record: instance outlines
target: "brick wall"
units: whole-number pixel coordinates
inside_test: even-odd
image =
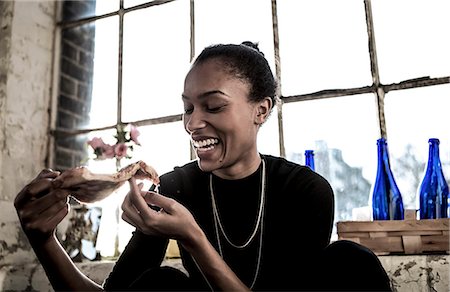
[[[93,63],[95,43],[95,24],[91,23],[80,26],[64,29],[61,34],[61,52],[59,86],[57,118],[56,127],[63,130],[72,130],[86,127],[89,121],[89,115],[92,93]],[[80,165],[80,163],[87,155],[86,140],[86,136],[67,136],[56,133],[55,142],[55,160],[53,163],[55,169],[63,170],[71,167]],[[63,5],[62,16],[64,20],[71,20],[82,17],[95,15],[95,1],[66,1]]]

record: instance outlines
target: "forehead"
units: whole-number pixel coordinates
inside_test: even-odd
[[[217,59],[212,59],[193,66],[186,76],[184,86],[184,95],[191,96],[195,96],[201,94],[205,91],[211,91],[218,90],[226,92],[237,90],[242,91],[243,89],[248,96],[249,86],[247,82],[237,77],[227,69],[225,64],[221,61]]]

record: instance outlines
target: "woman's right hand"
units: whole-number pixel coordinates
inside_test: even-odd
[[[20,222],[25,233],[33,246],[43,244],[51,238],[54,234],[57,226],[68,213],[69,209],[68,197],[69,193],[65,190],[57,189],[52,186],[52,180],[57,177],[60,173],[47,169],[43,169],[38,176],[22,189],[16,196],[14,203]]]
[[[130,191],[124,199],[122,206],[122,219],[132,225],[145,234],[159,236],[168,238],[172,238],[177,240],[186,247],[191,243],[192,239],[196,239],[204,233],[200,228],[189,210],[175,200],[153,192],[142,190],[143,184],[137,185],[134,177],[129,180],[130,186]],[[157,211],[148,206],[151,205],[157,206],[162,209]]]

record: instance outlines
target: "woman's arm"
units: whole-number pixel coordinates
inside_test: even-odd
[[[137,186],[135,180],[131,178],[130,183],[130,191],[125,198],[122,207],[123,211],[122,218],[129,223],[145,234],[161,236],[178,240],[191,255],[208,282],[214,290],[240,291],[249,290],[223,260],[208,240],[206,236],[195,220],[190,212],[182,205],[173,199],[151,192],[141,191],[142,185]],[[163,209],[157,211],[149,207],[148,204],[157,206]]]
[[[42,245],[36,246],[34,244],[33,248],[39,260],[43,267],[52,286],[55,291],[99,291],[103,290],[101,286],[90,279],[81,272],[75,265],[54,235],[47,242]]]
[[[55,233],[56,227],[68,213],[69,209],[68,198],[69,192],[52,188],[52,180],[57,177],[60,173],[49,170],[43,170],[39,175],[19,192],[15,199],[14,204],[23,229],[28,238],[31,245],[44,269],[49,280],[55,290],[79,290],[77,291],[101,290],[101,286],[92,281],[82,274],[72,261],[56,238]]]

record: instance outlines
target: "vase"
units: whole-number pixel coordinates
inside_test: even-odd
[[[428,219],[447,218],[448,214],[448,202],[449,188],[444,176],[440,159],[439,148],[440,141],[436,138],[429,138],[429,152],[428,161],[423,179],[418,192],[419,202],[419,209],[420,219]]]
[[[313,170],[315,170],[314,153],[314,151],[312,150],[305,150],[305,165],[309,167]]]
[[[377,140],[377,158],[378,162],[377,167],[377,172],[372,194],[372,204],[373,220],[404,220],[404,210],[402,198],[400,191],[396,183],[390,166],[387,142],[385,138],[381,138]]]

